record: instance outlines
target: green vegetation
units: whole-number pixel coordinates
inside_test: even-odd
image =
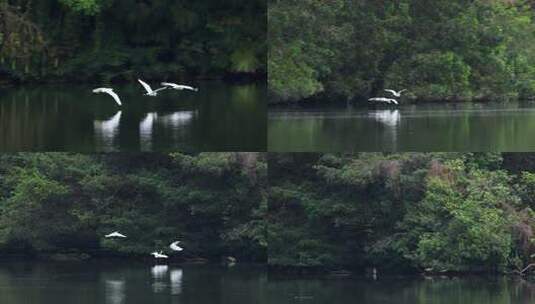
[[[336,0],[330,1],[308,0],[269,0],[268,9],[269,42],[268,57],[269,82],[271,102],[285,102],[320,96],[325,100],[363,98],[382,93],[383,88],[410,89],[409,98],[419,100],[454,101],[522,98],[531,98],[535,96],[535,35],[534,10],[529,1],[483,0],[441,0],[432,2],[421,0],[372,1],[366,0]]]
[[[266,4],[264,0],[202,1],[172,0],[154,0],[150,1],[118,0],[107,1],[95,0],[0,0],[0,80],[34,82],[38,81],[85,82],[91,81],[112,82],[131,80],[141,75],[148,79],[155,78],[162,79],[207,78],[264,77],[266,70]]]
[[[382,271],[420,271],[445,272],[510,271],[520,269],[533,262],[535,255],[534,221],[535,195],[535,154],[453,153],[415,153],[395,154],[363,153],[359,154],[281,154],[271,155],[269,166],[270,191],[269,196],[269,264],[279,267],[307,267],[327,269],[349,268],[358,269],[376,267]]]
[[[95,256],[145,256],[157,249],[166,249],[170,242],[179,239],[185,249],[181,257],[188,259],[200,257],[216,261],[223,256],[233,256],[242,261],[266,261],[267,245],[264,221],[267,205],[265,189],[267,169],[265,155],[254,153],[204,153],[196,155],[177,154],[117,154],[89,155],[48,153],[0,154],[0,254],[18,254],[39,255],[74,253]],[[123,240],[105,239],[104,235],[113,231],[120,231],[129,237]]]

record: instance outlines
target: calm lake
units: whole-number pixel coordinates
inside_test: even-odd
[[[411,278],[379,278],[375,281],[370,279],[273,279],[270,275],[269,294],[269,303],[278,304],[296,303],[317,304],[345,304],[349,303],[368,304],[500,304],[535,303],[535,284],[501,277],[487,278],[482,277],[476,278],[425,279],[417,277]]]
[[[396,107],[358,107],[354,105],[304,108],[299,107],[270,109],[268,123],[268,150],[278,152],[323,151],[327,152],[344,151],[495,151],[535,151],[535,104],[514,102],[507,103],[462,103],[403,105]]]
[[[93,94],[92,89],[102,85],[86,86],[50,86],[5,88],[0,90],[0,151],[67,151],[90,152],[134,151],[264,151],[266,147],[266,84],[230,85],[219,82],[201,82],[193,84],[200,88],[199,92],[165,90],[156,97],[143,96],[143,89],[138,83],[125,86],[116,85],[112,86],[123,102],[123,106],[119,108],[110,95],[102,94]]]
[[[147,304],[168,304],[172,303],[189,304],[246,304],[261,303],[261,295],[267,284],[267,276],[262,267],[238,265],[232,268],[225,268],[216,266],[146,265],[134,263],[92,262],[79,263],[42,263],[0,262],[0,303],[5,304]]]

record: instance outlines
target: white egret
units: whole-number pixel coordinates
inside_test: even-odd
[[[181,242],[180,241],[176,241],[172,243],[171,243],[169,247],[173,250],[176,251],[183,251],[183,248],[177,245]]]
[[[163,254],[163,252],[159,251],[161,252],[153,252],[150,254],[154,256],[154,258],[159,259],[165,259],[169,258],[168,255]]]
[[[175,90],[188,90],[196,92],[200,89],[185,85],[179,85],[174,83],[162,82],[161,85],[167,87],[171,88]]]
[[[373,102],[384,102],[390,104],[392,103],[397,105],[399,104],[397,100],[395,99],[380,97],[374,97],[376,98],[372,98],[368,99],[368,101]]]
[[[105,238],[124,238],[128,237],[122,234],[117,231],[116,231],[114,232],[113,232],[109,234],[105,235]]]
[[[94,93],[104,93],[108,94],[113,97],[113,98],[119,106],[123,105],[118,95],[114,92],[112,88],[97,88],[92,91]]]
[[[152,90],[152,88],[146,83],[140,79],[138,79],[138,81],[144,88],[147,92],[145,95],[150,96],[157,96],[158,92],[164,90],[168,88],[166,86],[158,89],[156,90]]]
[[[392,89],[385,89],[386,92],[390,92],[391,93],[396,97],[401,97],[401,94],[405,91],[407,91],[407,89],[404,89],[400,91],[390,90]]]

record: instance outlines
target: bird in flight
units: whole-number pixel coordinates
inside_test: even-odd
[[[179,90],[188,90],[196,92],[200,89],[196,88],[194,88],[190,86],[184,85],[179,85],[174,83],[162,82],[161,85],[165,87],[168,87],[172,89]]]
[[[143,86],[147,93],[144,95],[151,96],[157,96],[159,91],[165,90],[169,87],[165,86],[156,90],[152,90],[152,88],[147,83],[140,79],[138,79],[138,82]]]
[[[386,92],[390,92],[391,93],[396,97],[401,97],[401,94],[405,91],[407,91],[407,89],[404,89],[400,91],[390,90],[392,89],[385,89]]]
[[[124,235],[118,232],[118,231],[114,231],[116,232],[113,232],[104,236],[107,238],[126,238],[126,235]]]
[[[166,259],[169,257],[166,255],[162,253],[164,252],[159,251],[161,252],[153,252],[150,254],[154,256],[154,258],[159,259]]]
[[[177,245],[181,242],[180,241],[176,241],[172,243],[171,243],[169,247],[173,250],[176,251],[183,251],[183,248]]]
[[[114,92],[112,88],[97,88],[92,91],[94,93],[104,93],[108,94],[113,97],[113,98],[118,105],[121,106],[122,104],[122,103],[118,95]]]

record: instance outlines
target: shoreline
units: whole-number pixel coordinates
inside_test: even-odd
[[[270,275],[277,276],[312,277],[345,279],[356,278],[373,277],[373,267],[368,267],[364,269],[360,268],[343,267],[339,268],[313,267],[289,266],[278,266],[268,265],[268,271]],[[485,270],[453,271],[422,271],[406,269],[405,271],[381,270],[377,270],[376,277],[421,277],[425,278],[456,277],[488,277],[503,276],[519,278],[526,278],[535,277],[535,273],[521,275],[512,271]]]

